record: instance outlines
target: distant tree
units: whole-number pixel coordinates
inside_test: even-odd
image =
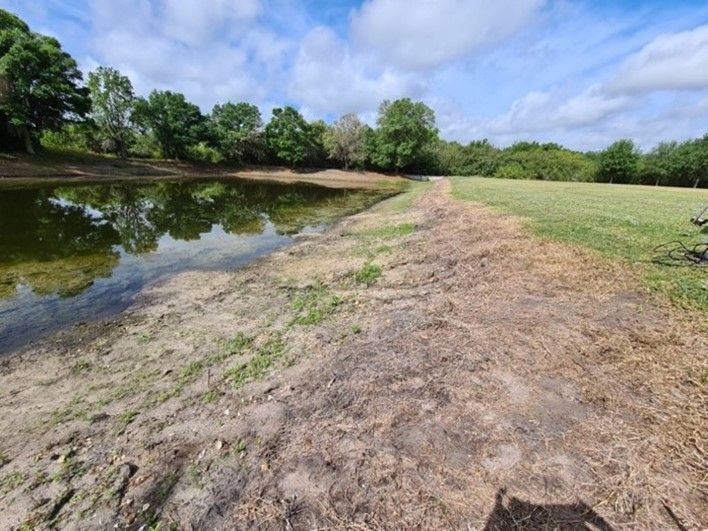
[[[188,152],[188,147],[197,144],[204,135],[204,126],[205,120],[197,106],[187,101],[184,95],[168,91],[152,91],[147,99],[139,99],[135,105],[134,120],[138,125],[151,132],[160,146],[164,156],[177,159],[184,158]]]
[[[265,140],[268,147],[278,159],[293,167],[303,162],[307,158],[310,139],[309,124],[298,111],[290,106],[274,109],[272,118],[265,128]]]
[[[313,167],[327,167],[328,161],[326,146],[326,139],[329,129],[328,125],[322,120],[316,120],[308,124],[307,137],[307,148],[306,163]]]
[[[623,139],[615,142],[599,154],[598,161],[598,176],[600,181],[612,183],[614,182],[625,183],[630,183],[634,181],[637,175],[640,156],[639,151],[631,139]]]
[[[325,145],[329,158],[340,162],[343,166],[345,170],[349,169],[350,165],[364,162],[366,158],[366,125],[360,121],[358,117],[352,113],[344,115],[339,119],[329,128],[325,137]]]
[[[424,150],[437,138],[437,132],[434,112],[422,102],[414,102],[407,98],[392,101],[384,101],[379,108],[376,133],[375,150],[372,156],[373,162],[380,167],[400,171],[405,168],[411,168],[420,161]]]
[[[82,76],[74,59],[61,49],[60,43],[54,38],[31,32],[28,26],[21,19],[0,8],[0,129],[10,132],[21,139],[27,152],[33,153],[33,141],[42,130],[57,130],[65,123],[77,120],[88,112],[90,105],[88,89],[80,86]]]
[[[646,184],[653,184],[657,186],[669,184],[678,177],[680,170],[678,151],[679,146],[677,142],[661,142],[643,157],[641,164],[641,181]]]
[[[88,74],[88,85],[91,95],[91,115],[100,133],[108,143],[111,151],[116,151],[121,157],[126,158],[127,148],[132,132],[132,117],[136,101],[132,84],[129,78],[123,75],[116,69],[104,67],[100,67]]]
[[[558,147],[540,145],[531,149],[504,151],[503,156],[503,161],[495,172],[494,177],[562,181],[577,181],[586,182],[594,180],[596,173],[596,165],[592,160],[583,154]]]
[[[681,145],[679,149],[683,170],[688,182],[685,184],[696,188],[703,185],[708,185],[708,133],[701,138],[689,141]]]
[[[209,127],[210,135],[215,146],[226,159],[237,161],[241,163],[255,160],[259,158],[261,138],[260,131],[263,125],[259,109],[254,105],[242,102],[234,104],[229,102],[222,105],[215,105],[209,118]]]

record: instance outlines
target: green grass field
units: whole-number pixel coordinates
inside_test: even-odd
[[[608,257],[623,259],[642,269],[648,288],[665,293],[678,305],[708,311],[708,267],[672,267],[653,263],[654,248],[662,243],[674,240],[697,243],[708,240],[708,233],[702,232],[689,221],[703,205],[708,204],[708,190],[601,184],[511,180],[458,177],[452,179],[454,196],[459,199],[482,202],[505,212],[528,218],[532,229],[541,236],[590,248]]]

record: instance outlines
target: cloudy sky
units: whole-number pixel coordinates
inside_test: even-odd
[[[647,149],[660,140],[688,138],[708,133],[708,2],[704,0],[300,0],[0,0],[0,6],[21,16],[36,31],[56,36],[86,71],[100,65],[114,66],[131,77],[138,93],[147,94],[152,88],[180,90],[207,112],[215,102],[248,100],[260,106],[266,118],[273,107],[291,103],[309,117],[331,120],[346,112],[354,112],[372,123],[380,100],[406,96],[427,102],[436,112],[439,127],[444,138],[467,141],[486,137],[502,146],[523,138],[559,142],[577,149],[598,149],[618,138],[631,137]]]

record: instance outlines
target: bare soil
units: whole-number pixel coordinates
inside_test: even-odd
[[[57,183],[64,184],[68,182],[83,183],[140,180],[172,180],[181,178],[198,179],[231,178],[285,182],[308,182],[336,188],[379,188],[383,185],[395,184],[401,181],[400,176],[367,171],[345,171],[334,169],[301,169],[295,170],[279,167],[234,167],[226,165],[195,164],[170,160],[124,159],[87,155],[82,157],[60,156],[35,157],[23,155],[0,155],[0,186],[32,185],[46,183]]]
[[[160,523],[160,529],[700,529],[708,527],[706,463],[706,316],[680,312],[642,291],[631,270],[578,249],[534,239],[518,221],[478,205],[451,200],[447,181],[437,182],[408,209],[393,208],[397,198],[339,223],[324,235],[309,238],[235,273],[185,273],[153,288],[118,319],[75,327],[2,361],[0,381],[0,528],[139,529]],[[361,273],[368,261],[381,267],[381,277]]]

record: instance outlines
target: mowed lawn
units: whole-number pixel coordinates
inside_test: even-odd
[[[606,256],[623,259],[641,268],[648,288],[666,293],[677,305],[708,311],[708,267],[675,267],[653,263],[654,248],[663,243],[674,240],[695,243],[708,240],[708,234],[690,223],[690,219],[708,202],[708,190],[587,183],[528,181],[462,177],[452,178],[454,196],[459,199],[481,202],[503,211],[527,218],[533,230],[541,236],[590,248]]]

